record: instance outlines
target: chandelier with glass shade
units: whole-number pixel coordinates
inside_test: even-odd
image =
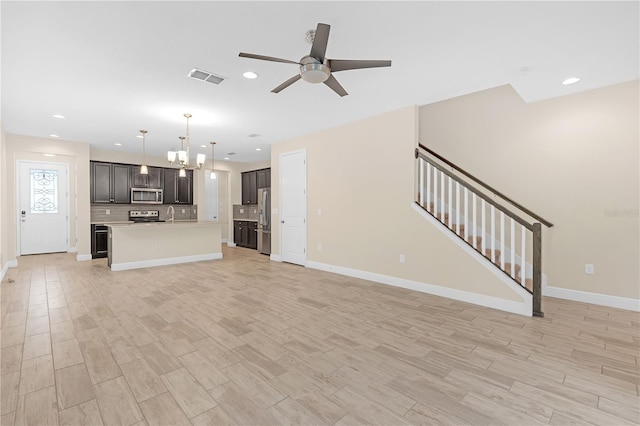
[[[170,164],[174,165],[177,159],[180,165],[179,177],[186,177],[186,169],[201,169],[205,163],[206,155],[199,152],[196,157],[195,166],[190,164],[190,132],[189,121],[192,115],[186,112],[184,116],[186,119],[186,136],[180,136],[179,138],[181,142],[180,150],[176,152],[171,150],[167,152],[167,158]]]

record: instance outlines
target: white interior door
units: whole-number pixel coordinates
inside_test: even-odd
[[[68,205],[68,181],[67,166],[63,164],[49,163],[19,162],[19,194],[18,217],[20,233],[19,242],[19,251],[21,255],[58,252],[66,252],[68,248],[68,217],[67,213]]]
[[[280,191],[281,239],[281,257],[283,261],[302,265],[306,264],[307,231],[306,222],[307,209],[306,190],[306,151],[297,151],[280,155]]]

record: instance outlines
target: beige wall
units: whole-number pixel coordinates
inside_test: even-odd
[[[9,246],[8,239],[7,211],[8,205],[7,206],[6,170],[7,168],[5,164],[7,155],[6,154],[6,135],[0,122],[0,270],[6,267],[8,261],[13,259],[8,258],[9,251],[8,246]]]
[[[273,207],[279,208],[279,157],[282,153],[306,148],[307,155],[308,261],[358,270],[520,302],[521,297],[496,278],[489,270],[473,259],[456,244],[411,208],[414,198],[414,151],[417,141],[418,108],[410,107],[274,145],[271,149]],[[275,214],[272,223],[272,254],[280,255],[280,225]],[[399,263],[400,253],[405,255],[406,263]],[[320,252],[317,248],[319,243],[323,246]]]
[[[6,172],[5,176],[6,182],[3,188],[3,199],[6,192],[5,207],[2,211],[6,214],[7,261],[15,260],[17,255],[16,251],[17,241],[16,166],[18,161],[25,160],[42,162],[63,163],[68,165],[69,177],[69,201],[70,247],[77,250],[79,256],[90,256],[90,228],[89,179],[85,178],[89,176],[89,145],[84,143],[56,140],[18,135],[6,134],[6,156],[3,162]],[[56,157],[44,157],[44,153],[56,154]]]
[[[554,227],[543,233],[543,267],[550,286],[635,299],[640,298],[639,251],[639,83],[635,81],[529,104],[525,104],[509,85],[420,107],[420,142],[553,223]],[[594,264],[595,275],[585,275],[584,269],[586,263]]]

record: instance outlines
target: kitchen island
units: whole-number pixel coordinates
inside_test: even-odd
[[[172,223],[168,222],[116,224],[108,224],[108,265],[112,271],[117,271],[192,262],[217,259],[222,259],[221,238],[221,225],[215,222],[205,221],[194,222],[193,221]]]

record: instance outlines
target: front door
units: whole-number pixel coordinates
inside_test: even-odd
[[[19,165],[19,190],[18,217],[20,233],[19,240],[20,246],[19,251],[20,255],[59,252],[66,252],[68,248],[68,219],[67,210],[68,202],[67,198],[68,178],[66,165],[53,163],[40,163],[21,161]]]
[[[306,201],[306,151],[297,151],[280,155],[280,178],[281,230],[281,249],[282,261],[303,265],[306,265],[306,253],[307,237],[306,216],[307,210]]]

